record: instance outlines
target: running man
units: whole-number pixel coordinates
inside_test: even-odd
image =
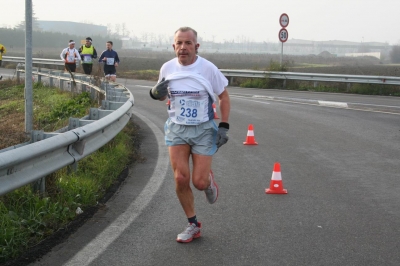
[[[107,80],[110,80],[114,82],[116,81],[116,67],[118,67],[120,61],[117,52],[112,49],[113,45],[113,41],[107,41],[106,46],[107,50],[103,51],[99,59],[99,63],[104,63],[104,74]]]
[[[87,37],[85,41],[85,45],[82,45],[79,49],[79,53],[82,59],[82,66],[85,74],[90,75],[92,71],[93,63],[93,59],[97,59],[97,52],[93,45],[92,44],[92,38],[88,37]]]
[[[7,53],[6,52],[6,50],[5,46],[0,43],[0,68],[2,64],[2,58],[3,54]],[[2,80],[3,76],[0,75],[0,80]]]
[[[76,70],[76,63],[81,60],[81,58],[77,49],[75,49],[75,42],[72,40],[70,40],[68,44],[70,46],[66,48],[61,52],[60,57],[65,63],[65,68],[68,72],[69,69],[71,72],[75,72]]]
[[[150,91],[150,96],[154,99],[162,101],[168,98],[170,102],[168,109],[169,117],[165,124],[165,140],[169,150],[171,164],[174,174],[176,193],[188,220],[188,224],[185,230],[177,236],[177,242],[190,242],[201,235],[201,223],[197,221],[194,203],[194,197],[190,185],[191,180],[195,188],[204,192],[209,203],[213,204],[218,198],[218,187],[211,170],[212,156],[220,147],[228,141],[227,133],[229,129],[230,98],[226,88],[228,81],[213,63],[197,55],[199,44],[197,40],[197,32],[189,27],[181,27],[175,33],[173,47],[177,57],[165,63],[161,68],[158,82]],[[217,100],[214,94],[218,95],[221,114],[221,121],[218,127],[214,121],[213,102]],[[193,163],[192,172],[189,165],[190,155]]]

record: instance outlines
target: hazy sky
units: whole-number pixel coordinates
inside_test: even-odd
[[[214,40],[220,42],[227,40],[240,40],[278,42],[278,33],[280,29],[279,18],[282,13],[287,13],[290,20],[288,27],[289,39],[302,39],[319,41],[340,40],[359,42],[387,42],[391,44],[400,44],[400,28],[398,20],[400,5],[400,0],[283,0],[279,1],[259,0],[134,0],[37,0],[33,0],[34,11],[39,20],[53,20],[83,22],[88,21],[97,25],[118,24],[125,23],[128,30],[139,38],[144,32],[165,35],[172,35],[175,30],[181,26],[189,26],[197,30],[199,35],[206,40]],[[25,18],[25,0],[1,0],[0,27],[13,27]]]

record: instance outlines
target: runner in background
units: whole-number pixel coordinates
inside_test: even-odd
[[[0,43],[0,68],[2,64],[2,58],[3,54],[7,53],[6,52],[6,50],[5,46]],[[0,79],[1,81],[3,77],[0,75]]]
[[[85,43],[85,45],[82,45],[79,49],[79,53],[82,59],[82,66],[85,74],[90,75],[92,71],[93,63],[93,59],[96,59],[97,57],[97,52],[93,45],[92,44],[92,39],[89,37],[87,37]]]
[[[107,41],[106,46],[107,50],[103,51],[99,59],[99,63],[104,63],[104,74],[107,80],[110,80],[114,82],[116,81],[116,66],[117,68],[120,62],[117,52],[112,49],[113,45],[113,41]]]
[[[82,59],[81,58],[77,49],[75,49],[75,42],[72,40],[70,40],[68,44],[70,46],[66,48],[61,52],[60,57],[65,63],[65,68],[68,72],[69,69],[71,72],[76,72],[76,63],[80,61]]]

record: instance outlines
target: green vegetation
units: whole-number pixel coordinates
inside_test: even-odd
[[[71,221],[77,217],[76,208],[81,208],[84,212],[96,205],[104,196],[108,188],[115,183],[119,175],[131,161],[135,151],[133,146],[134,142],[132,137],[136,131],[133,124],[129,124],[114,139],[97,151],[79,162],[77,172],[71,173],[66,167],[46,177],[46,192],[44,197],[34,193],[29,185],[23,187],[0,197],[0,264],[21,255],[25,251],[59,230],[66,227]],[[34,118],[36,126],[40,125],[48,131],[61,126],[71,116],[80,117],[86,114],[87,110],[93,104],[87,93],[75,95],[35,83],[34,88]],[[0,82],[0,119],[7,118],[12,121],[18,121],[18,117],[24,114],[23,86],[12,86],[6,89],[4,84]],[[5,132],[5,125],[0,122],[0,132]],[[24,126],[20,126],[16,131],[22,131]]]
[[[159,76],[159,70],[130,70],[132,71],[127,71],[120,73],[120,76],[126,78],[136,79],[141,80],[146,80],[157,81]]]
[[[34,130],[42,130],[50,132],[68,125],[69,117],[82,117],[87,114],[90,108],[95,106],[95,103],[91,101],[89,94],[85,92],[77,95],[73,95],[60,89],[47,87],[40,83],[34,83],[33,90],[33,103],[34,108],[33,113]],[[24,94],[24,85],[17,85],[9,81],[0,82],[0,133],[0,149],[1,149],[27,141],[26,136],[23,136],[25,111]],[[10,87],[5,88],[7,83]]]
[[[282,85],[282,81],[274,79],[269,78],[268,74],[264,79],[260,78],[244,79],[240,80],[239,86],[241,87],[254,88],[268,88],[281,87]],[[288,64],[290,63],[286,62],[282,63],[282,65],[278,62],[271,60],[270,63],[269,67],[261,70],[267,71],[271,71],[284,72],[288,70]]]
[[[314,87],[314,83],[309,81],[300,81],[288,80],[285,85],[284,89],[304,91],[326,92],[347,93],[371,95],[379,95],[400,96],[400,91],[398,86],[373,84],[352,84],[349,86],[345,83],[319,82]],[[283,89],[283,81],[269,78],[268,74],[264,79],[260,78],[237,78],[233,85],[237,85],[241,87],[267,89]],[[271,61],[269,67],[264,70],[267,71],[276,71],[283,72],[288,71],[289,68],[287,63],[281,66],[277,62]],[[316,67],[315,65],[307,67]]]
[[[44,239],[66,225],[77,216],[76,211],[78,207],[84,211],[91,206],[95,206],[102,197],[109,186],[117,179],[119,174],[128,164],[132,157],[133,143],[130,136],[133,132],[134,128],[130,124],[124,131],[119,133],[113,140],[94,153],[79,162],[78,172],[69,175],[67,169],[63,169],[47,177],[46,182],[47,196],[43,197],[33,193],[29,185],[10,193],[0,198],[0,263],[19,256],[24,250],[37,244]]]

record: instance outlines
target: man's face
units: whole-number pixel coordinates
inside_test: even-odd
[[[74,43],[70,44],[69,43],[69,48],[72,49],[76,46],[75,45]]]
[[[91,42],[88,40],[86,40],[85,43],[86,47],[90,47],[91,46]]]
[[[196,40],[196,36],[191,30],[183,32],[179,31],[175,34],[173,47],[178,58],[179,63],[185,66],[194,63],[196,59],[196,50],[198,49],[199,45]]]
[[[110,50],[112,49],[112,45],[110,43],[106,43],[106,47],[109,51]]]

